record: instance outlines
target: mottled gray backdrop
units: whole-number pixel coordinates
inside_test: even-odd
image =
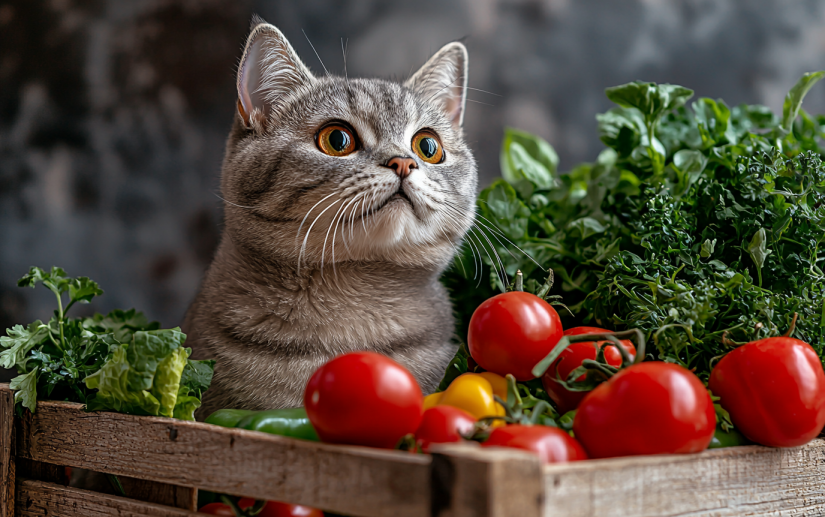
[[[479,159],[483,185],[498,174],[498,147],[504,125],[535,131],[556,146],[564,169],[594,157],[600,148],[594,116],[609,107],[603,88],[637,79],[676,83],[693,88],[700,95],[725,98],[729,103],[762,102],[778,110],[785,93],[802,72],[825,67],[825,3],[814,0],[424,0],[412,1],[348,0],[12,0],[0,0],[0,328],[49,316],[54,304],[47,290],[19,290],[14,281],[32,265],[60,265],[73,275],[87,275],[99,281],[107,293],[87,310],[137,307],[168,326],[179,325],[219,238],[221,209],[216,193],[224,139],[235,109],[234,70],[252,12],[280,27],[313,71],[323,70],[303,31],[331,73],[343,74],[342,40],[347,46],[348,74],[405,78],[442,44],[455,39],[465,40],[470,52],[470,86],[496,94],[472,90],[465,125],[469,140]],[[816,86],[806,101],[806,109],[825,110],[825,86]]]

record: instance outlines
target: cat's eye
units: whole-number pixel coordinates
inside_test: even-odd
[[[319,132],[316,138],[316,143],[321,151],[331,156],[344,156],[350,154],[356,150],[356,139],[353,130],[341,124],[334,123],[323,127]]]
[[[436,164],[441,162],[444,157],[443,149],[437,135],[431,131],[427,130],[421,130],[413,137],[412,144],[412,149],[420,158],[426,162]]]

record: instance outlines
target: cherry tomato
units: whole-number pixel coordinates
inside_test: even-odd
[[[720,360],[711,372],[709,386],[714,395],[719,396],[721,404],[730,414],[735,427],[751,440],[760,444],[773,447],[791,447],[805,444],[817,436],[825,425],[825,373],[816,353],[808,343],[789,337],[772,337],[743,345],[730,352]]]
[[[218,502],[214,502],[203,506],[197,512],[208,514],[226,517],[235,517],[235,514],[230,506],[224,503]]]
[[[494,429],[487,440],[483,443],[481,447],[491,447],[496,446],[518,448],[536,453],[544,464],[583,460],[588,458],[587,454],[578,441],[562,430],[557,428],[539,425],[530,426],[515,424]]]
[[[643,362],[622,370],[587,394],[578,407],[573,426],[574,434],[592,458],[602,458],[635,455],[699,452],[707,448],[714,434],[716,422],[713,404],[705,386],[692,372],[676,364],[660,362]]]
[[[422,415],[423,397],[420,387],[412,375],[403,367],[388,357],[373,352],[355,352],[336,357],[317,370],[310,379],[305,390],[304,403],[309,419],[323,442],[393,448],[404,435],[414,432],[418,428]]]
[[[437,443],[449,443],[462,441],[462,434],[468,434],[472,432],[476,419],[464,410],[454,407],[445,405],[432,407],[423,413],[421,423],[415,434],[416,442],[423,451],[427,452],[430,444]]]
[[[273,501],[268,501],[257,517],[323,517],[324,513],[320,510],[310,507]],[[238,501],[239,508],[244,509],[251,507],[255,504],[255,500],[250,498],[243,498]]]
[[[526,292],[513,291],[497,295],[483,302],[472,315],[468,332],[468,343],[471,356],[483,369],[505,376],[512,373],[518,381],[526,381],[534,378],[530,370],[542,359],[547,356],[562,336],[562,327],[560,319],[554,308],[541,298]]]
[[[596,345],[591,341],[571,344],[549,368],[542,378],[542,383],[549,396],[557,406],[561,414],[576,409],[581,401],[588,392],[579,392],[571,391],[559,384],[556,378],[557,372],[561,379],[566,380],[568,375],[582,364],[584,359],[596,360],[597,354]],[[611,341],[600,341],[596,344],[605,351],[605,359],[611,366],[620,366],[622,362],[621,353],[613,346],[606,346]],[[610,332],[609,330],[593,327],[575,327],[564,330],[563,335],[568,336],[597,333]],[[635,357],[636,351],[635,347],[630,340],[621,340],[621,343],[630,354],[631,358]],[[583,380],[585,376],[581,375],[577,380]]]

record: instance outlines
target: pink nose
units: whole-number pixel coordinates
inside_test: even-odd
[[[414,159],[405,157],[397,156],[392,158],[387,162],[387,166],[392,169],[402,180],[411,174],[412,170],[417,168],[417,165]]]

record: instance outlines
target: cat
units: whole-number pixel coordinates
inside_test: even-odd
[[[446,44],[404,83],[312,74],[277,27],[255,19],[237,73],[237,111],[226,146],[221,179],[225,225],[219,246],[183,326],[195,358],[216,359],[215,376],[198,412],[200,420],[218,408],[267,409],[302,406],[304,388],[313,371],[335,356],[352,351],[371,351],[387,355],[410,370],[425,393],[433,392],[455,350],[452,306],[439,277],[449,265],[474,219],[477,173],[475,160],[461,134],[467,91],[467,50],[459,41]]]

